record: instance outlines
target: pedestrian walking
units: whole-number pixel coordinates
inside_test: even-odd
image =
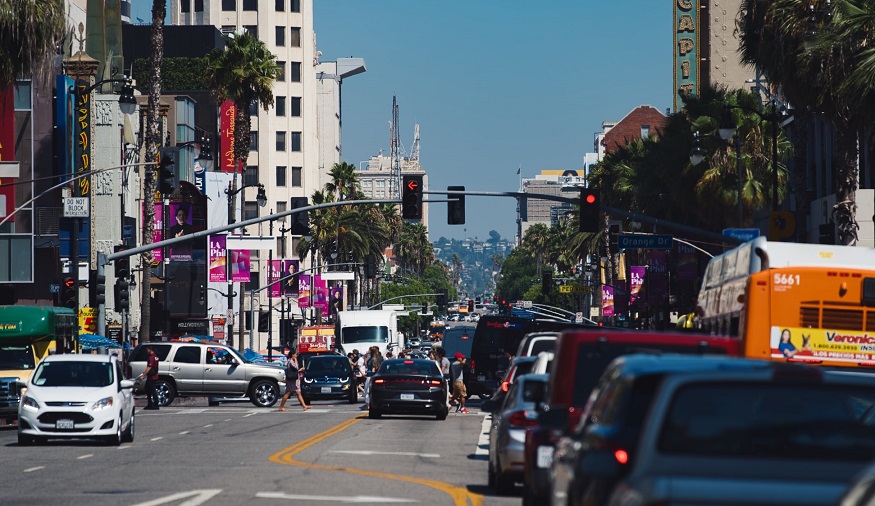
[[[151,346],[146,346],[147,362],[146,368],[143,373],[139,376],[139,380],[145,378],[145,390],[147,394],[147,406],[143,409],[150,410],[159,410],[159,400],[156,387],[156,383],[158,379],[159,365],[159,359]]]
[[[359,350],[355,349],[353,350],[354,370],[356,378],[357,390],[359,396],[364,396],[364,388],[366,377],[366,366],[364,357],[360,355]]]
[[[296,394],[304,412],[308,410],[312,407],[306,404],[300,391],[299,384],[299,377],[301,373],[297,359],[297,351],[291,350],[288,354],[288,360],[286,366],[286,391],[281,399],[280,405],[278,411],[287,411],[285,404],[292,394]]]
[[[460,351],[454,355],[455,361],[450,368],[450,373],[453,383],[453,394],[450,402],[456,400],[459,404],[456,411],[465,414],[470,413],[465,407],[465,403],[467,395],[466,387],[464,383],[464,369],[466,362],[466,358]]]

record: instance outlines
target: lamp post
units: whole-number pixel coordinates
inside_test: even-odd
[[[225,190],[227,196],[228,208],[228,225],[234,224],[236,221],[234,201],[234,197],[243,190],[250,187],[257,187],[258,191],[256,201],[260,207],[265,207],[267,203],[267,199],[263,183],[244,185],[236,189],[236,173]],[[229,251],[226,247],[226,276],[228,283],[228,293],[227,302],[230,316],[233,311],[233,294],[232,259]],[[229,342],[233,343],[233,334],[234,326],[233,319],[228,317],[228,330]],[[239,349],[244,349],[243,337],[242,333],[243,325],[241,321],[240,326],[241,331],[240,336]],[[243,313],[242,302],[242,286],[241,288],[241,306],[239,314],[240,319],[242,320]]]

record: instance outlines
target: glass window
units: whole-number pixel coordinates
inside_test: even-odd
[[[648,125],[642,125],[641,128],[641,138],[644,139],[648,139],[650,136],[650,126]]]
[[[190,4],[190,0],[180,0],[180,12],[185,13],[191,12],[190,11],[191,6]]]
[[[287,211],[287,202],[285,201],[280,201],[275,203],[275,212],[277,213],[281,213]]]
[[[231,25],[223,25],[220,30],[223,35],[227,36],[235,32],[236,28],[235,26]]]
[[[259,207],[257,202],[250,202],[246,201],[248,202],[244,202],[243,209],[243,221],[247,220],[254,219],[259,217]]]
[[[290,47],[301,47],[301,29],[298,27],[290,27],[290,33],[289,42]]]
[[[286,132],[277,131],[276,134],[276,151],[286,151]]]
[[[253,37],[258,39],[258,31],[257,26],[253,25],[248,25],[250,26],[245,26],[243,27],[246,31],[248,33]]]
[[[258,172],[258,166],[247,166],[244,173],[243,184],[246,185],[256,185],[259,183]]]
[[[286,187],[287,168],[286,166],[276,166],[276,186],[281,187]]]
[[[194,11],[197,12],[203,12],[204,10],[204,0],[195,0],[194,5]]]
[[[104,387],[112,384],[114,380],[112,363],[106,362],[82,362],[61,361],[57,362],[42,362],[34,374],[33,384],[46,387]]]
[[[29,80],[19,80],[15,82],[14,93],[14,110],[32,110],[32,100],[31,96],[32,88],[32,82]]]
[[[222,0],[221,9],[224,11],[235,11],[236,9],[236,0]]]
[[[291,174],[291,186],[297,188],[302,187],[302,167],[292,167]]]
[[[301,101],[302,101],[301,97],[292,97],[291,102],[291,117],[299,117],[302,115],[301,106]]]
[[[291,12],[295,12],[296,13],[300,12],[300,0],[291,0]]]
[[[243,0],[242,6],[242,10],[245,11],[257,11],[257,8],[258,0]]]
[[[362,181],[362,186],[365,187],[371,187],[372,185],[372,181],[368,179],[366,179]]]
[[[285,26],[277,26],[275,29],[276,33],[275,37],[276,41],[276,45],[282,47],[286,45],[285,38]]]
[[[258,149],[258,132],[250,132],[250,151],[257,151]]]
[[[257,117],[258,115],[258,107],[259,105],[257,100],[253,100],[249,105],[249,109],[248,113],[250,117]]]
[[[279,68],[279,72],[277,77],[277,81],[280,82],[285,82],[286,76],[285,77],[286,69],[286,62],[284,61],[276,61],[277,65]]]
[[[301,82],[301,62],[291,62],[291,82]]]
[[[197,346],[182,346],[177,349],[174,357],[173,362],[199,364],[201,360],[200,357],[200,352],[201,348]]]
[[[286,116],[286,97],[282,96],[277,96],[275,99],[275,104],[276,116],[281,117]],[[294,98],[292,104],[294,110]]]
[[[285,10],[285,0],[276,0],[275,3],[275,10],[279,12],[284,12]]]
[[[302,132],[291,132],[291,152],[300,152],[302,149]]]

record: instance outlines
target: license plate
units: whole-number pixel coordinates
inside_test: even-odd
[[[60,419],[56,421],[56,429],[62,430],[67,429],[74,429],[74,421],[69,419]]]
[[[403,400],[412,400],[415,398],[414,394],[400,394],[400,399]]]
[[[483,375],[478,375],[477,378],[478,381],[485,381],[485,376]]]
[[[332,390],[331,387],[321,387],[321,393],[331,393]]]
[[[547,468],[551,465],[553,458],[553,448],[548,446],[539,446],[537,449],[537,467],[542,468]]]

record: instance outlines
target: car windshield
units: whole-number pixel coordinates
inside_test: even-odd
[[[377,327],[375,326],[370,326],[366,327],[344,327],[341,329],[342,341],[345,344],[378,342],[383,343],[388,342],[388,327],[384,326]]]
[[[43,362],[37,369],[33,378],[33,385],[47,387],[104,387],[113,384],[113,368],[111,363],[105,362],[83,362],[62,361],[58,362]]]
[[[675,394],[660,433],[659,448],[663,453],[702,456],[739,457],[867,461],[875,459],[875,426],[867,415],[875,410],[875,390],[843,385],[804,385],[749,383],[722,383],[715,382],[690,385],[682,388]]]
[[[14,370],[31,369],[34,365],[34,359],[30,347],[24,346],[19,347],[0,347],[0,370]]]
[[[349,372],[350,368],[350,364],[348,359],[344,357],[330,358],[321,358],[311,357],[307,365],[307,372],[314,373],[331,371],[338,372]]]
[[[391,361],[384,361],[378,372],[383,375],[416,375],[441,376],[440,371],[435,363],[429,360],[393,360]]]

